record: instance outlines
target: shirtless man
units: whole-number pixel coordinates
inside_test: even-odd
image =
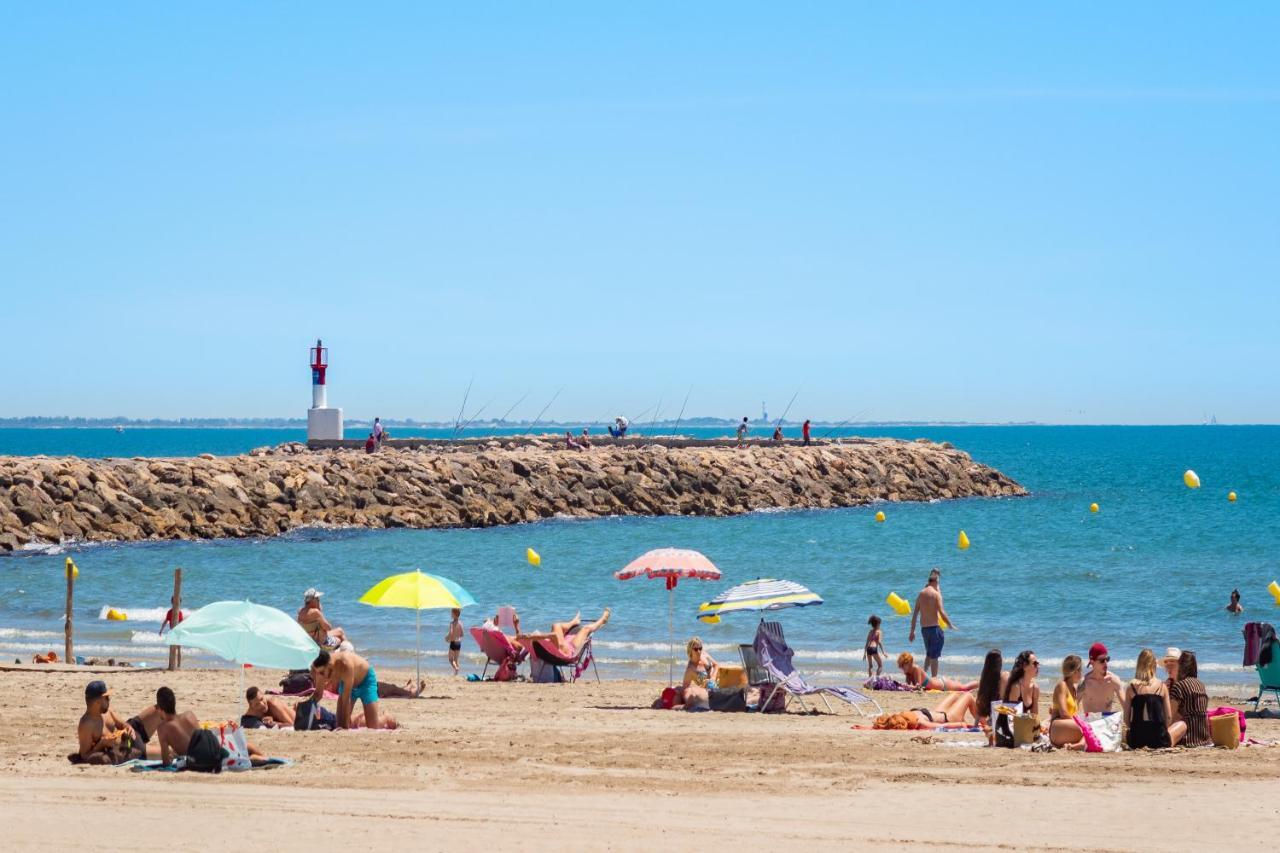
[[[930,573],[926,584],[917,597],[912,615],[912,621],[909,634],[909,642],[914,642],[917,618],[920,622],[922,635],[925,646],[925,667],[932,676],[937,676],[944,640],[943,630],[940,626],[940,618],[953,628],[955,624],[945,610],[940,589],[940,571],[935,567]]]
[[[309,588],[304,594],[304,604],[298,612],[297,621],[318,645],[323,649],[350,651],[355,649],[349,642],[342,628],[331,625],[323,614],[321,600],[323,593],[314,588]]]
[[[167,765],[180,755],[201,762],[205,757],[206,747],[221,749],[220,744],[216,744],[216,737],[210,730],[203,729],[195,712],[189,710],[179,715],[176,710],[176,695],[170,687],[162,686],[156,692],[156,705],[161,714],[162,721],[156,733],[160,748],[160,760]],[[251,760],[261,760],[265,758],[254,745],[246,741],[246,746]],[[214,738],[215,744],[205,744],[209,738]]]
[[[89,683],[85,689],[86,710],[78,724],[79,757],[87,764],[117,764],[139,756],[135,744],[137,735],[133,728],[110,708],[111,693],[104,681],[96,680]]]
[[[152,743],[151,739],[155,734],[163,720],[162,713],[157,705],[153,704],[127,720],[128,725],[133,728],[136,735],[135,746],[138,758],[158,759],[160,755],[158,743]]]
[[[1109,652],[1103,643],[1095,642],[1089,650],[1089,670],[1078,689],[1078,697],[1080,713],[1085,714],[1098,713],[1109,714],[1117,712],[1123,709],[1126,686],[1118,676],[1109,672]]]
[[[294,726],[295,720],[295,712],[287,704],[277,697],[264,695],[257,686],[251,686],[246,692],[247,710],[245,716],[255,717],[262,721],[263,726],[270,728],[290,728]]]
[[[375,670],[367,660],[353,652],[330,652],[322,650],[311,665],[310,670],[315,688],[312,698],[317,704],[322,699],[326,688],[331,685],[336,685],[335,690],[338,694],[337,714],[338,728],[352,729],[352,715],[355,702],[360,701],[364,714],[365,725],[371,729],[381,728],[379,717],[379,687]]]

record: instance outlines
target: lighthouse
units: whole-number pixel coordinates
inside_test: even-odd
[[[328,365],[327,349],[318,338],[315,347],[310,349],[310,363],[312,378],[312,404],[308,412],[307,423],[308,441],[317,440],[341,440],[343,436],[343,416],[342,409],[328,407],[326,377]]]

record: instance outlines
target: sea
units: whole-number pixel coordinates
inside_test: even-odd
[[[882,616],[887,653],[924,650],[908,639],[909,618],[897,616],[885,602],[891,592],[911,601],[933,567],[940,568],[946,608],[956,624],[946,634],[942,672],[961,678],[975,676],[987,650],[998,647],[1008,659],[1028,648],[1046,662],[1041,683],[1051,685],[1062,657],[1103,641],[1121,675],[1128,677],[1140,649],[1175,646],[1197,652],[1202,678],[1229,692],[1247,694],[1257,677],[1241,665],[1245,621],[1280,621],[1280,607],[1266,588],[1280,576],[1280,426],[935,426],[845,428],[834,434],[948,441],[1016,479],[1030,491],[1029,497],[882,504],[849,509],[762,511],[730,518],[614,517],[591,520],[560,519],[489,529],[414,530],[300,529],[272,539],[63,545],[31,548],[0,559],[0,659],[29,659],[35,652],[63,651],[64,559],[72,556],[80,569],[73,609],[77,655],[117,658],[155,667],[168,657],[159,629],[178,566],[183,569],[183,605],[193,608],[217,600],[246,599],[295,612],[308,586],[323,590],[326,613],[377,666],[446,673],[446,611],[424,611],[417,631],[413,612],[360,605],[359,596],[385,576],[418,568],[461,583],[480,603],[463,611],[464,625],[477,625],[501,605],[514,604],[526,629],[544,629],[579,612],[588,620],[610,606],[613,620],[597,635],[596,652],[601,678],[665,679],[687,640],[696,634],[721,661],[737,660],[737,644],[751,642],[759,616],[737,613],[712,626],[696,620],[697,606],[730,586],[761,577],[793,580],[823,596],[823,605],[775,612],[803,672],[818,682],[856,684],[867,675],[862,651],[870,615]],[[224,455],[305,438],[299,429],[0,429],[0,454],[105,457]],[[666,546],[698,549],[724,571],[721,582],[685,581],[669,593],[661,581],[614,579],[614,572],[648,549]],[[463,672],[479,672],[484,660],[468,637],[464,645]],[[1246,612],[1235,616],[1224,611],[1231,590],[1239,588]],[[196,649],[186,659],[201,666],[228,666]],[[1182,475],[1196,471],[1202,486],[1188,489]],[[540,567],[526,561],[529,547],[541,554]],[[972,544],[966,551],[956,547],[962,529]],[[105,618],[112,608],[127,614],[125,622]],[[681,430],[706,437],[723,430]]]

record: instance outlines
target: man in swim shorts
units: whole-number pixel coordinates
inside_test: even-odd
[[[309,668],[315,688],[312,698],[318,703],[323,697],[325,689],[330,685],[336,685],[335,690],[338,695],[337,716],[339,728],[352,728],[352,715],[355,702],[359,701],[362,706],[366,726],[371,729],[380,729],[378,701],[379,697],[377,676],[375,670],[367,660],[353,652],[330,652],[322,650]]]
[[[1126,690],[1124,682],[1115,674],[1109,672],[1109,653],[1104,643],[1096,642],[1089,649],[1089,670],[1078,689],[1078,701],[1081,714],[1099,713],[1109,715],[1122,709]]]
[[[917,619],[919,619],[925,650],[925,667],[931,675],[937,676],[940,659],[944,643],[944,636],[940,623],[941,619],[954,628],[954,623],[943,607],[943,599],[940,589],[940,571],[935,568],[930,571],[926,585],[918,595],[912,615],[912,620],[909,636],[909,642],[914,642]]]

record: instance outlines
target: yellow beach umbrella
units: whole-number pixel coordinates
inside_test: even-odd
[[[416,647],[417,677],[414,684],[420,682],[420,645],[421,611],[425,609],[460,608],[476,604],[475,599],[461,586],[449,579],[415,570],[385,578],[360,597],[359,602],[372,606],[414,609],[416,616]]]

